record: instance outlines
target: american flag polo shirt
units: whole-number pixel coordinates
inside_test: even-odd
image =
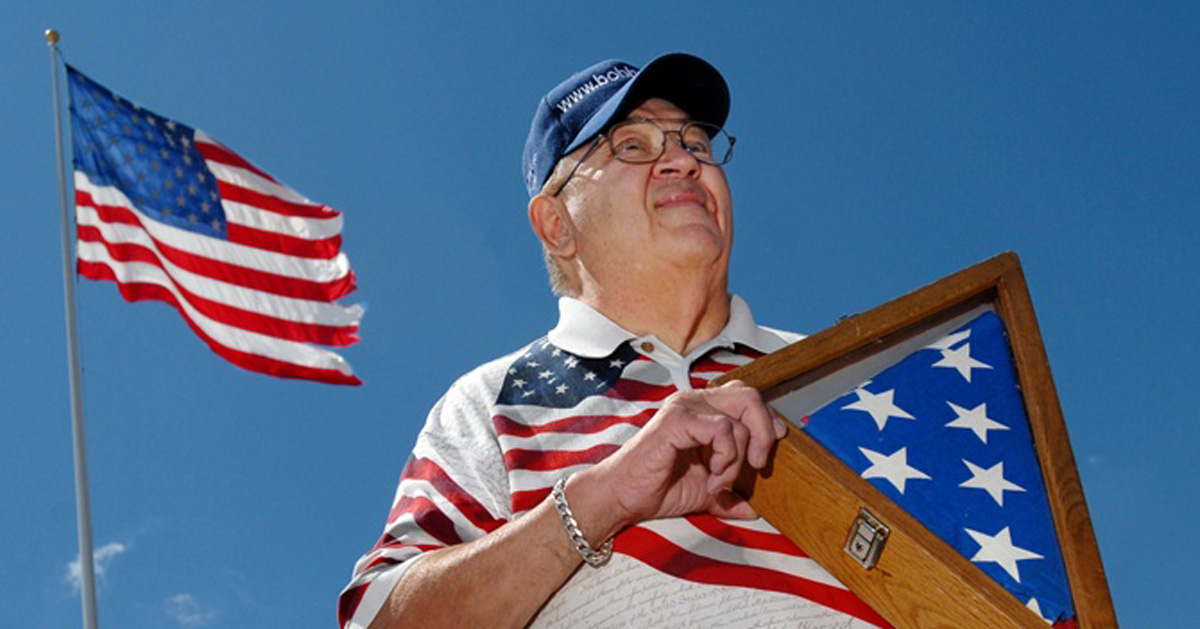
[[[548,335],[509,355],[486,364],[460,378],[432,410],[403,471],[382,538],[356,564],[353,577],[339,599],[339,619],[343,627],[367,627],[403,573],[427,551],[477,539],[529,511],[547,497],[555,481],[607,458],[651,419],[669,395],[680,390],[703,388],[712,379],[803,337],[757,325],[743,299],[732,296],[730,321],[720,335],[683,357],[653,336],[634,336],[579,300],[560,299],[560,321]],[[600,569],[584,566],[551,598],[531,624],[536,627],[637,626],[768,626],[851,627],[887,626],[873,611],[764,520],[727,520],[701,514],[642,522],[616,535],[612,560]]]

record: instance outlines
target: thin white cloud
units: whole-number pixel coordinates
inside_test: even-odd
[[[194,629],[208,624],[214,620],[218,615],[215,610],[204,610],[192,595],[184,593],[168,597],[165,602],[165,613],[185,629]]]
[[[114,558],[128,550],[127,545],[117,542],[111,542],[98,549],[93,549],[93,561],[94,573],[97,580],[102,579],[105,575],[109,565]],[[82,571],[80,558],[78,556],[68,564],[64,578],[70,585],[74,593],[78,593],[82,586]]]

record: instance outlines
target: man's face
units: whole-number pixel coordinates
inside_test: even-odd
[[[702,164],[680,146],[677,133],[669,133],[665,152],[655,163],[633,164],[617,161],[606,147],[601,147],[579,169],[566,200],[578,253],[585,269],[603,284],[608,273],[654,273],[670,281],[672,271],[687,272],[708,268],[718,274],[714,278],[724,281],[733,234],[730,194],[722,167]],[[629,119],[651,119],[668,132],[677,130],[689,119],[683,111],[664,99],[651,99],[630,113]]]

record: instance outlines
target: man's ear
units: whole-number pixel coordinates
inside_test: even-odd
[[[559,257],[569,257],[575,253],[575,243],[568,222],[567,212],[564,203],[558,198],[542,193],[532,198],[528,207],[530,224],[535,234],[549,252]]]

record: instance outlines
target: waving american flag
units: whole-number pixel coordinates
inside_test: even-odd
[[[346,346],[355,342],[362,308],[335,303],[354,289],[354,275],[341,249],[341,213],[307,200],[199,130],[157,114],[119,96],[68,65],[74,155],[78,272],[86,278],[115,281],[127,301],[159,300],[173,305],[195,333],[215,352],[239,367],[276,376],[345,384],[360,384],[341,355],[312,345]]]

